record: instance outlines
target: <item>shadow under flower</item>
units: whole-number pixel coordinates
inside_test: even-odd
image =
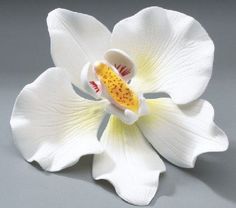
[[[236,169],[236,143],[233,147],[232,143],[227,151],[221,154],[217,153],[211,153],[203,156],[198,159],[196,165],[194,169],[185,169],[184,171],[205,183],[208,186],[216,193],[224,198],[233,202],[236,202],[236,197],[235,193],[236,189],[235,177]]]
[[[92,167],[93,155],[88,155],[81,157],[81,158],[78,163],[71,167],[65,169],[61,171],[56,173],[58,175],[76,179],[85,181],[91,183],[100,185],[103,188],[107,191],[112,192],[110,193],[115,193],[115,191],[112,185],[108,182],[104,180],[95,181],[92,177]]]
[[[234,158],[236,158],[236,144],[231,144],[227,152],[219,153],[213,153],[205,154],[199,157],[196,163],[195,168],[191,169],[185,169],[179,168],[174,166],[168,162],[163,158],[164,161],[167,167],[167,171],[163,174],[160,174],[158,191],[153,199],[150,204],[150,206],[157,206],[157,200],[164,196],[167,197],[175,194],[176,178],[171,175],[172,168],[178,169],[200,180],[209,187],[217,194],[232,202],[236,202],[235,192],[236,188],[235,178],[236,168],[235,162]],[[114,188],[108,181],[104,180],[95,181],[92,177],[92,167],[93,155],[88,155],[82,157],[77,164],[54,174],[61,176],[72,178],[79,180],[85,181],[90,183],[98,185],[106,191],[115,195],[116,197],[116,193]],[[32,165],[39,170],[45,174],[51,174],[45,171],[35,162],[33,162]],[[168,171],[169,167],[171,169]]]
[[[97,181],[92,178],[92,167],[93,155],[88,155],[82,157],[77,164],[73,166],[56,173],[57,175],[76,179],[84,181],[98,185],[104,189],[106,191],[115,195],[116,197],[116,193],[114,187],[108,181],[104,180],[99,180]],[[154,206],[156,203],[157,199],[163,196],[169,196],[173,194],[174,192],[174,184],[173,180],[170,179],[166,173],[160,175],[159,186],[158,190],[155,196],[149,205]]]
[[[174,195],[175,189],[174,179],[169,176],[168,171],[164,172],[166,173],[161,174],[159,180],[159,184],[158,189],[153,199],[150,204],[150,206],[156,206],[157,204],[158,199],[159,199],[164,196],[167,197]]]

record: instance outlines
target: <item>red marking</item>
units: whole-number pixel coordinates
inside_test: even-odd
[[[89,81],[90,85],[95,91],[97,94],[100,90],[98,86],[95,81]]]
[[[129,68],[127,68],[127,66],[119,64],[120,65],[114,64],[115,68],[119,71],[120,75],[124,77],[125,76],[131,73],[131,69]]]

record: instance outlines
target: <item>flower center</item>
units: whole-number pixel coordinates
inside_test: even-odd
[[[95,64],[95,69],[97,76],[105,89],[107,93],[112,99],[118,106],[124,109],[128,109],[132,111],[137,113],[139,109],[139,99],[136,93],[134,93],[127,83],[120,77],[120,75],[113,70],[112,67],[104,63],[99,63]]]

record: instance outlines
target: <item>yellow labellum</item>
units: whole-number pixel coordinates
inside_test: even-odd
[[[125,109],[128,109],[134,112],[137,112],[139,108],[139,100],[138,96],[134,93],[126,82],[115,72],[114,72],[112,68],[106,64],[102,63],[99,63],[95,65],[96,73],[99,79],[103,85],[105,87],[108,94],[116,103]]]

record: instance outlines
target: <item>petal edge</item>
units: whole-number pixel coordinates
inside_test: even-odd
[[[50,37],[51,43],[51,53],[55,66],[59,67],[64,68],[70,73],[70,77],[72,81],[76,86],[80,87],[80,73],[84,65],[88,62],[92,63],[103,58],[104,53],[109,49],[110,45],[110,37],[111,33],[104,25],[95,18],[89,15],[84,14],[70,11],[65,9],[59,8],[52,11],[48,14],[47,21],[48,29]]]
[[[37,78],[33,83],[26,85],[17,98],[13,110],[10,122],[13,134],[14,141],[25,159],[30,162],[37,161],[44,170],[51,171],[58,171],[64,168],[74,165],[82,155],[97,153],[101,153],[103,149],[96,137],[98,127],[102,118],[104,105],[103,102],[88,101],[78,96],[74,91],[66,72],[64,70],[56,68],[51,68],[46,71]]]
[[[137,67],[137,74],[132,81],[131,84],[134,88],[145,93],[166,92],[171,96],[175,103],[180,104],[185,104],[197,99],[205,90],[211,77],[214,54],[214,46],[213,42],[201,24],[191,17],[182,13],[157,7],[150,7],[140,11],[136,14],[117,23],[113,30],[111,40],[113,47],[123,50],[131,57]]]
[[[186,168],[190,168],[194,167],[197,157],[201,154],[208,152],[219,152],[227,150],[228,146],[228,139],[226,135],[214,122],[214,108],[206,101],[202,100],[198,100],[192,103],[182,106],[177,106],[168,98],[162,98],[148,101],[151,115],[141,117],[138,123],[139,128],[156,150],[163,156],[172,163],[178,166]]]
[[[117,118],[111,115],[108,125],[103,134],[101,141],[104,147],[104,152],[94,156],[93,169],[93,177],[97,180],[104,179],[109,181],[114,187],[118,195],[127,202],[137,205],[146,205],[150,203],[156,192],[158,185],[160,172],[161,173],[165,171],[165,166],[163,162],[149,144],[143,137],[135,125],[127,125],[123,123]]]

